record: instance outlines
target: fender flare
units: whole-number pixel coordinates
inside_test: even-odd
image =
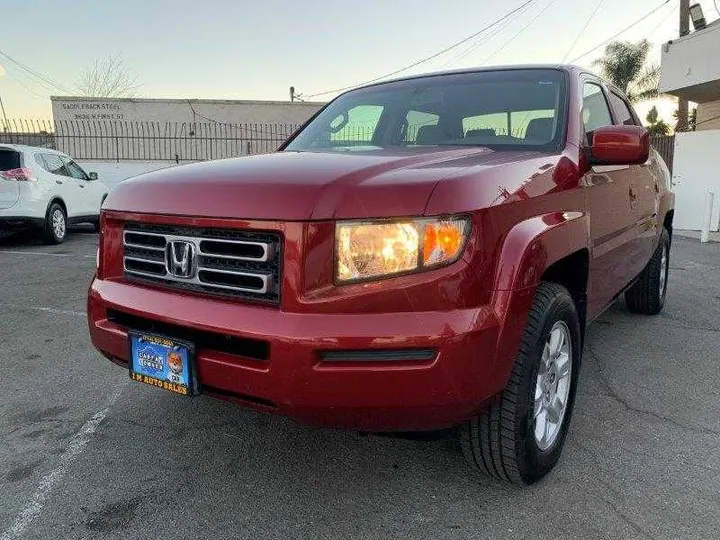
[[[54,203],[58,203],[63,207],[67,219],[68,215],[68,211],[67,206],[64,200],[59,196],[52,196],[48,202],[46,206],[45,219],[47,219],[50,208]]]
[[[569,255],[588,248],[590,240],[590,226],[589,217],[585,212],[555,212],[531,217],[516,224],[505,237],[498,259],[494,280],[494,287],[491,299],[491,306],[499,323],[499,329],[491,375],[494,388],[498,394],[505,388],[516,357],[536,290],[545,271],[553,264]]]

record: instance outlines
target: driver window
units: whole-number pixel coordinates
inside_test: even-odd
[[[377,105],[360,105],[352,108],[343,115],[338,116],[330,122],[330,139],[334,146],[347,145],[363,145],[371,142],[383,111],[384,107]]]
[[[592,134],[597,128],[612,125],[613,123],[608,104],[601,87],[597,84],[585,83],[583,89],[583,102],[582,117],[588,139],[588,141],[591,141]]]
[[[73,161],[67,158],[62,158],[63,163],[70,174],[73,178],[84,180],[88,180],[87,176],[83,169]]]

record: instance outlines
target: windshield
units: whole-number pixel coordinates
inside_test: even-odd
[[[332,102],[297,135],[284,149],[290,151],[327,150],[343,151],[380,149],[391,147],[480,146],[498,149],[526,149],[549,150],[558,146],[564,124],[565,94],[565,79],[563,71],[548,69],[519,69],[431,76],[383,84],[346,93]]]

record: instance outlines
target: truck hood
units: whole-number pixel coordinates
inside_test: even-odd
[[[221,160],[169,168],[145,174],[120,183],[107,198],[104,208],[115,211],[225,218],[281,220],[314,220],[368,218],[421,215],[432,206],[432,213],[451,213],[484,206],[497,199],[498,189],[512,191],[534,173],[548,168],[548,154],[524,151],[495,151],[485,148],[410,148],[356,152],[284,152],[248,157]],[[473,182],[473,193],[487,192],[476,201],[457,201],[458,207],[429,205],[433,193],[439,183],[456,182]],[[464,191],[453,185],[452,191]]]

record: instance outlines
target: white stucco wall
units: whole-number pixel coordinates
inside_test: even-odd
[[[720,129],[703,131],[676,133],[673,170],[673,190],[676,196],[675,213],[673,227],[679,229],[700,230],[702,226],[707,191],[713,191],[715,195],[714,209],[711,221],[711,231],[717,231],[720,226],[720,171],[717,155],[720,144]]]
[[[698,104],[697,109],[697,131],[701,130],[720,129],[720,98],[717,100]],[[720,81],[718,93],[720,97]]]
[[[710,101],[720,98],[720,37],[720,23],[715,23],[707,28],[677,39],[663,45],[661,61],[661,75],[659,83],[659,92],[681,96],[699,103]]]
[[[298,124],[303,123],[322,107],[323,103],[267,101],[229,100],[140,99],[124,99],[69,97],[51,96],[54,121],[90,121],[94,120],[132,122],[191,123],[215,122],[237,124],[255,123],[260,124]]]

